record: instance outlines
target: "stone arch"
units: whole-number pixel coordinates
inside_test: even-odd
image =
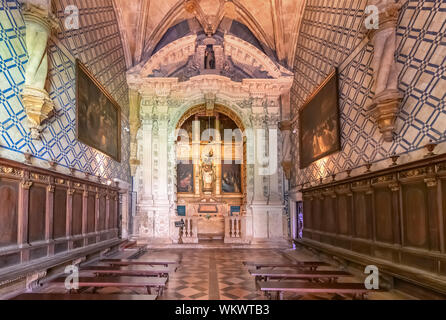
[[[246,127],[241,118],[237,114],[236,112],[231,109],[231,108],[221,104],[216,104],[214,110],[227,116],[233,120],[236,124],[239,129],[243,132],[246,128]],[[201,104],[202,105],[196,105],[188,108],[182,115],[179,119],[175,124],[175,129],[179,129],[190,116],[199,112],[205,111],[206,109],[205,105]]]

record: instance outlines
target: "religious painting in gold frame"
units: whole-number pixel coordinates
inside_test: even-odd
[[[76,99],[77,107],[76,109],[77,137],[79,141],[101,152],[119,162],[121,161],[121,110],[119,105],[108,92],[105,88],[94,76],[81,61],[76,60]]]
[[[177,166],[177,192],[182,193],[193,193],[194,191],[194,175],[193,164],[191,163],[178,163]]]
[[[242,193],[241,187],[242,189],[241,176],[241,164],[222,164],[222,180],[221,178],[222,185],[222,189],[223,193]]]
[[[299,110],[300,140],[300,168],[302,169],[307,167],[312,163],[329,155],[341,150],[339,111],[339,98],[338,75],[337,70],[334,70],[310,97],[305,105]]]

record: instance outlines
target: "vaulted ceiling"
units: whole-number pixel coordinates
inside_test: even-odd
[[[201,26],[205,33],[212,34],[216,32],[221,23],[225,18],[237,21],[245,25],[257,39],[264,49],[274,53],[278,61],[289,67],[293,66],[295,49],[305,0],[113,0],[120,26],[128,69],[139,63],[151,55],[159,42],[170,28],[185,20],[196,19]]]

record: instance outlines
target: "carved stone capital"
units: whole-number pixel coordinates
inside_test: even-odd
[[[55,191],[55,186],[53,185],[48,185],[47,187],[47,191],[50,193],[54,193]]]
[[[396,90],[387,90],[374,97],[373,102],[369,109],[376,121],[383,137],[386,142],[393,142],[393,134],[395,130],[395,123],[398,115],[399,109],[402,99],[401,94]]]

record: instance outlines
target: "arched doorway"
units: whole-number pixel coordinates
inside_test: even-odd
[[[223,240],[227,242],[242,242],[243,218],[246,212],[246,142],[244,138],[244,127],[242,122],[234,112],[223,106],[218,105],[210,110],[203,105],[192,108],[181,117],[176,126],[176,170],[177,182],[176,186],[177,198],[177,213],[185,223],[180,233],[181,240],[186,243],[210,240]]]

